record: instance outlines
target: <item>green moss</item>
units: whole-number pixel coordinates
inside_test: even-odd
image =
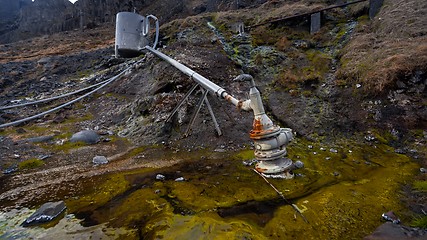
[[[42,145],[43,148],[58,152],[61,151],[67,153],[71,150],[85,146],[87,146],[88,145],[82,142],[72,142],[66,141],[68,142],[65,142],[61,145],[50,145],[52,144],[46,145]]]
[[[415,181],[413,185],[413,188],[416,190],[424,192],[427,192],[427,181],[423,180],[425,181]]]
[[[427,229],[427,216],[425,215],[417,217],[412,221],[411,225],[412,227],[416,227],[420,228]]]
[[[41,159],[33,158],[35,159],[30,159],[23,161],[18,164],[18,168],[19,170],[32,169],[37,168],[44,165],[44,161],[40,160]]]
[[[248,150],[241,151],[237,153],[233,156],[232,155],[232,159],[239,160],[247,160],[254,159],[255,155],[254,157],[254,150],[252,150],[248,149]]]
[[[99,178],[91,179],[91,181],[84,181],[84,179],[80,179],[82,185],[82,191],[87,193],[85,195],[78,197],[74,197],[66,200],[66,206],[70,212],[83,211],[86,209],[95,209],[100,206],[104,205],[116,196],[126,191],[130,186],[129,182],[125,179],[125,175],[121,174],[110,174],[112,175],[103,176]]]

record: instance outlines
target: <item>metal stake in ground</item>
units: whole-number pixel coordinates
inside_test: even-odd
[[[292,206],[296,212],[298,212],[306,223],[309,223],[305,216],[303,214],[295,204],[289,202],[284,196],[282,192],[281,192],[265,178],[262,174],[263,173],[258,172],[256,169],[252,169],[253,171],[263,178],[265,182],[269,184],[276,192],[287,204]]]

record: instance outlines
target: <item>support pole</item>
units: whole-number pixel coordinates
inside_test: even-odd
[[[202,89],[202,96],[199,101],[197,107],[196,111],[193,115],[191,120],[187,128],[186,132],[184,136],[187,137],[188,137],[192,127],[200,111],[203,104],[205,98],[206,98],[208,91],[203,91]]]

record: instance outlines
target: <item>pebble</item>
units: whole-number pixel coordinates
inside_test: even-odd
[[[252,159],[252,160],[243,161],[243,163],[242,161],[243,165],[248,166],[250,166],[254,164],[255,163],[257,163],[257,160],[256,159]]]
[[[423,173],[427,173],[427,170],[424,168],[420,168],[420,172]]]
[[[309,150],[310,149],[313,149],[313,146],[312,145],[308,145]]]
[[[334,153],[338,153],[338,150],[337,150],[333,148],[332,149],[331,147],[330,152]]]
[[[294,164],[294,166],[298,169],[300,169],[304,167],[304,163],[301,161],[296,161]]]
[[[341,175],[337,172],[334,172],[333,174],[334,176],[338,176]]]
[[[371,135],[368,135],[364,137],[367,142],[368,140],[368,142],[376,140],[376,138],[375,137]]]
[[[176,178],[175,181],[176,182],[181,182],[185,181],[185,178],[183,177],[178,177],[180,178]]]
[[[362,87],[362,85],[360,84],[356,84],[356,88],[358,88],[358,89]]]
[[[326,151],[326,149],[322,147],[319,149],[322,151]]]
[[[330,160],[332,158],[330,157],[326,157],[325,160]]]
[[[95,156],[92,161],[94,165],[98,165],[107,164],[109,162],[107,158],[104,156]]]
[[[157,174],[156,176],[156,180],[165,180],[166,177],[165,176],[161,174]]]
[[[395,149],[395,151],[393,152],[400,154],[404,154],[407,152],[403,149],[398,148],[400,149]]]

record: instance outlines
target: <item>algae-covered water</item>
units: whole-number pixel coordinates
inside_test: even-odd
[[[240,152],[230,153],[222,153],[204,150],[200,153],[188,153],[184,161],[171,167],[159,168],[144,168],[106,174],[64,183],[64,188],[79,185],[78,191],[72,194],[64,190],[49,199],[62,199],[66,202],[67,210],[60,219],[48,225],[28,228],[23,228],[18,225],[36,209],[19,209],[0,213],[0,238],[11,239],[21,238],[62,239],[228,239],[359,239],[369,234],[382,223],[381,214],[391,210],[404,217],[404,207],[401,202],[401,186],[410,182],[418,167],[411,159],[404,155],[395,153],[394,149],[381,143],[345,144],[327,145],[311,144],[303,140],[297,140],[288,147],[288,155],[291,159],[304,161],[305,168],[295,171],[296,177],[291,180],[269,179],[270,183],[283,193],[289,202],[297,206],[308,221],[308,223],[266,183],[262,178],[252,171],[253,166],[245,166],[242,162],[253,158],[253,151],[248,149]],[[157,174],[163,174],[164,180],[155,179]],[[177,181],[181,176],[185,181]]]

